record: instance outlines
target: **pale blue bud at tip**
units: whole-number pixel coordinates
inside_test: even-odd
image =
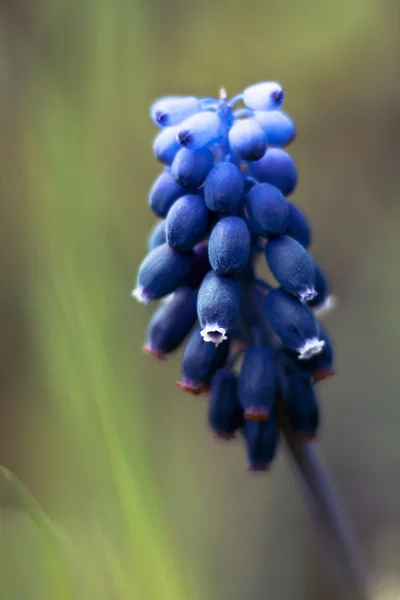
[[[275,111],[257,111],[254,113],[254,117],[260,124],[266,133],[269,146],[278,147],[284,147],[294,140],[296,133],[296,128],[293,120],[281,111],[277,110]]]
[[[204,111],[196,114],[185,120],[180,126],[177,133],[177,140],[181,146],[190,149],[195,149],[211,145],[221,140],[223,136],[223,129],[221,120],[217,114],[213,112]]]
[[[251,86],[245,89],[243,95],[243,103],[249,108],[255,111],[277,110],[282,106],[284,98],[284,92],[279,83],[273,82],[263,82]]]
[[[184,96],[168,96],[158,100],[151,106],[150,115],[153,122],[160,127],[165,127],[179,124],[189,117],[197,113],[201,108],[200,101],[196,97]]]

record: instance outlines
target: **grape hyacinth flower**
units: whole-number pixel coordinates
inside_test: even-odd
[[[334,373],[332,340],[317,320],[333,303],[326,276],[310,255],[311,227],[301,208],[287,197],[295,190],[298,178],[296,165],[285,149],[296,136],[295,123],[281,109],[284,99],[283,88],[277,82],[263,82],[248,87],[241,93],[231,98],[222,89],[219,99],[171,96],[156,101],[150,111],[151,118],[160,129],[153,145],[154,155],[165,167],[150,190],[149,203],[154,213],[163,220],[156,225],[149,240],[149,254],[141,264],[133,296],[145,303],[164,298],[150,322],[145,349],[149,355],[164,359],[188,339],[182,358],[180,389],[195,394],[210,393],[208,421],[216,437],[226,440],[238,437],[245,445],[250,471],[268,470],[277,451],[280,436],[285,442],[327,534],[331,547],[341,547],[342,555],[337,557],[343,576],[361,589],[362,583],[354,547],[343,533],[342,515],[335,513],[329,481],[310,445],[318,431],[319,411],[315,385]],[[256,275],[257,263],[265,260],[280,287],[275,287]]]

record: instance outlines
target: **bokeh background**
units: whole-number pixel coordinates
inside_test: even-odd
[[[23,502],[8,499],[4,478],[0,524],[1,600],[65,599],[134,600],[336,600],[316,535],[283,451],[268,476],[255,477],[248,474],[241,444],[221,445],[212,440],[207,429],[204,401],[184,396],[174,385],[179,375],[179,356],[159,365],[140,353],[150,311],[129,298],[154,218],[147,206],[147,191],[160,169],[152,157],[151,141],[155,131],[148,118],[148,106],[157,96],[176,93],[210,96],[223,84],[231,95],[260,80],[279,80],[286,90],[286,110],[297,122],[298,138],[291,149],[301,176],[295,198],[311,216],[315,228],[313,254],[328,272],[341,305],[325,322],[337,343],[337,376],[319,388],[324,419],[319,448],[337,485],[361,541],[374,587],[374,599],[400,599],[399,357],[400,161],[399,4],[397,0],[312,0],[278,2],[122,0],[0,0],[0,463],[15,473],[40,503],[47,516],[35,522]]]

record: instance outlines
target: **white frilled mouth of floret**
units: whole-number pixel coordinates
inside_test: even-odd
[[[137,286],[132,292],[132,297],[133,297],[139,302],[146,305],[151,301],[151,298],[143,286]]]
[[[307,360],[316,355],[320,353],[325,345],[325,341],[317,338],[311,338],[306,340],[302,347],[297,348],[297,352],[299,353],[298,360]]]
[[[299,298],[300,300],[303,304],[309,302],[314,299],[317,295],[315,288],[311,287],[306,287],[306,288],[298,292]]]
[[[332,294],[325,299],[325,300],[322,304],[314,309],[314,313],[316,317],[321,318],[327,315],[328,314],[337,307],[338,302],[337,297]]]
[[[226,330],[225,328],[221,327],[217,324],[208,324],[202,329],[200,333],[202,337],[204,342],[212,342],[217,346],[225,340],[227,339]]]

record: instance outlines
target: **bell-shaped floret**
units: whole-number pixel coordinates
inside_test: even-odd
[[[197,310],[200,324],[202,328],[201,335],[206,342],[211,342],[217,345],[224,341],[227,337],[228,331],[234,324],[240,308],[240,289],[238,281],[234,278],[220,276],[211,270],[204,279],[199,289]]]
[[[244,411],[244,415],[245,419],[256,420],[267,420],[274,405],[277,391],[277,382],[276,373],[273,355],[270,349],[266,347],[259,346],[250,348],[246,350],[239,378],[239,399]]]
[[[272,235],[278,235],[284,232],[287,227],[289,214],[289,204],[279,189],[268,183],[255,184],[248,193],[246,206],[252,230],[255,234],[265,237]]]
[[[208,419],[211,427],[214,433],[215,437],[228,440],[233,438],[236,432],[243,424],[243,410],[238,398],[238,382],[236,374],[228,369],[224,368],[217,371],[212,380],[209,404]]]
[[[223,217],[213,228],[209,241],[209,257],[210,263],[215,272],[221,275],[231,275],[239,273],[247,264],[249,259],[251,246],[251,237],[247,226],[243,219],[236,217]]]
[[[153,103],[150,110],[150,114],[151,118],[156,125],[160,127],[166,127],[180,124],[184,120],[200,111],[201,109],[201,105],[198,98],[187,96],[168,96],[160,99]]]
[[[185,195],[177,200],[170,209],[166,219],[166,236],[168,244],[176,250],[181,251],[192,249],[197,244],[204,238],[207,230],[209,213],[203,199],[200,195]]]
[[[227,213],[234,212],[239,206],[242,199],[244,184],[243,176],[237,166],[227,161],[222,163],[216,163],[209,173],[205,182],[204,189],[205,202],[210,210],[216,212]]]
[[[294,162],[288,153],[279,148],[269,148],[263,157],[259,160],[249,165],[248,174],[261,182],[269,183],[280,189],[282,193],[286,196],[292,193],[296,186],[297,182],[297,170]]]

